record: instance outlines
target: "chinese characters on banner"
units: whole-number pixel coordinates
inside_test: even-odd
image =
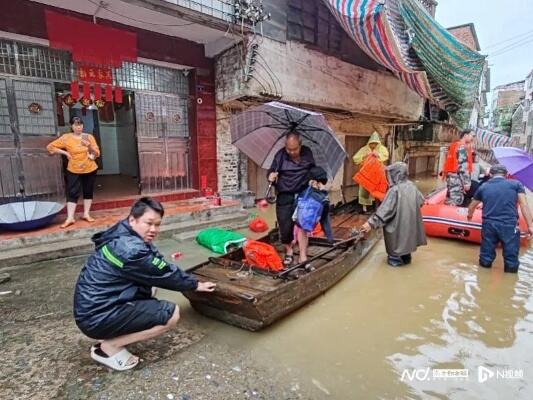
[[[95,66],[80,64],[78,64],[77,69],[78,81],[73,81],[71,84],[71,93],[73,98],[77,99],[79,96],[79,84],[83,85],[82,91],[83,95],[83,98],[88,99],[92,104],[91,95],[91,85],[95,103],[100,107],[106,103],[102,100],[102,85],[105,85],[105,101],[113,101],[113,90],[112,86],[113,82],[113,77],[112,68],[108,66]],[[114,87],[114,101],[118,104],[122,103],[122,92],[120,87]]]
[[[112,84],[112,80],[113,81],[111,68],[107,67],[96,67],[80,65],[78,68],[78,74],[79,80],[83,82],[87,82],[105,84]]]

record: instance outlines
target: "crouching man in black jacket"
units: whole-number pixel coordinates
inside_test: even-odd
[[[209,282],[199,282],[192,276],[181,271],[177,266],[165,261],[157,249],[152,243],[159,232],[164,210],[160,203],[150,198],[145,197],[138,200],[133,206],[128,217],[107,230],[92,236],[97,250],[88,259],[82,269],[76,285],[74,299],[74,315],[77,326],[86,335],[101,342],[91,347],[91,357],[96,361],[116,370],[126,370],[135,367],[140,359],[132,354],[124,347],[130,344],[159,336],[175,326],[179,319],[179,309],[174,303],[152,298],[152,287],[159,287],[177,291],[193,290],[207,292],[213,292],[216,284]]]

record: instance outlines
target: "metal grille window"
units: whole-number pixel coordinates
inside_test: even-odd
[[[11,134],[11,131],[9,115],[7,99],[6,82],[4,79],[0,79],[0,135],[5,134]]]
[[[16,74],[16,62],[14,50],[12,44],[6,41],[0,40],[0,73],[12,74]]]
[[[157,67],[149,65],[134,63],[123,63],[122,67],[114,70],[116,82],[120,86],[126,89],[148,91],[153,91],[176,94],[188,96],[188,81],[181,71],[167,68]]]
[[[49,83],[18,81],[13,81],[14,85],[19,126],[21,134],[40,135],[55,135],[56,131],[53,97],[53,86]],[[32,112],[29,108],[29,104],[37,104],[41,109],[37,112]]]
[[[163,0],[169,3],[188,8],[192,10],[200,12],[213,17],[221,19],[227,21],[232,21],[233,10],[233,6],[232,1],[228,0]]]
[[[66,82],[71,81],[71,58],[69,52],[20,43],[15,43],[15,47],[20,70],[20,75]]]

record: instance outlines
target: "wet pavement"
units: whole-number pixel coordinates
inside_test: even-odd
[[[403,268],[390,268],[385,264],[386,252],[380,243],[359,266],[326,294],[264,331],[251,333],[203,317],[195,313],[181,295],[161,290],[157,296],[176,301],[182,310],[182,322],[165,337],[131,348],[144,359],[139,369],[124,373],[109,372],[91,362],[88,352],[91,341],[78,332],[71,318],[72,290],[83,258],[71,258],[10,271],[12,280],[0,285],[0,291],[13,291],[8,295],[0,295],[0,345],[2,352],[0,371],[0,398],[17,399],[85,398],[168,399],[409,399],[532,399],[533,392],[533,249],[524,249],[519,274],[504,274],[501,256],[490,270],[477,267],[478,245],[431,238],[428,244],[413,255],[413,264]],[[191,243],[180,243],[167,239],[158,243],[165,254],[180,250],[185,254],[181,265],[191,265],[211,254]],[[428,192],[434,185],[435,181],[422,180],[419,184]]]

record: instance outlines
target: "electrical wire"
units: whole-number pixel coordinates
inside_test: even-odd
[[[92,0],[85,0],[92,4],[97,6],[113,14],[129,20],[153,26],[170,27],[177,27],[188,26],[192,25],[197,24],[196,22],[192,22],[183,24],[161,24],[149,22],[133,18],[122,14],[110,9],[108,5],[101,5],[101,3],[96,2]]]
[[[497,42],[487,46],[484,46],[484,49],[488,49],[494,47],[498,47],[499,45],[513,40],[516,39],[533,34],[533,30],[531,30],[518,35],[513,36],[499,42]]]
[[[517,48],[521,47],[532,42],[533,42],[533,37],[529,37],[531,38],[523,39],[523,40],[510,45],[494,52],[495,53],[489,54],[489,57],[494,57],[499,56]]]

